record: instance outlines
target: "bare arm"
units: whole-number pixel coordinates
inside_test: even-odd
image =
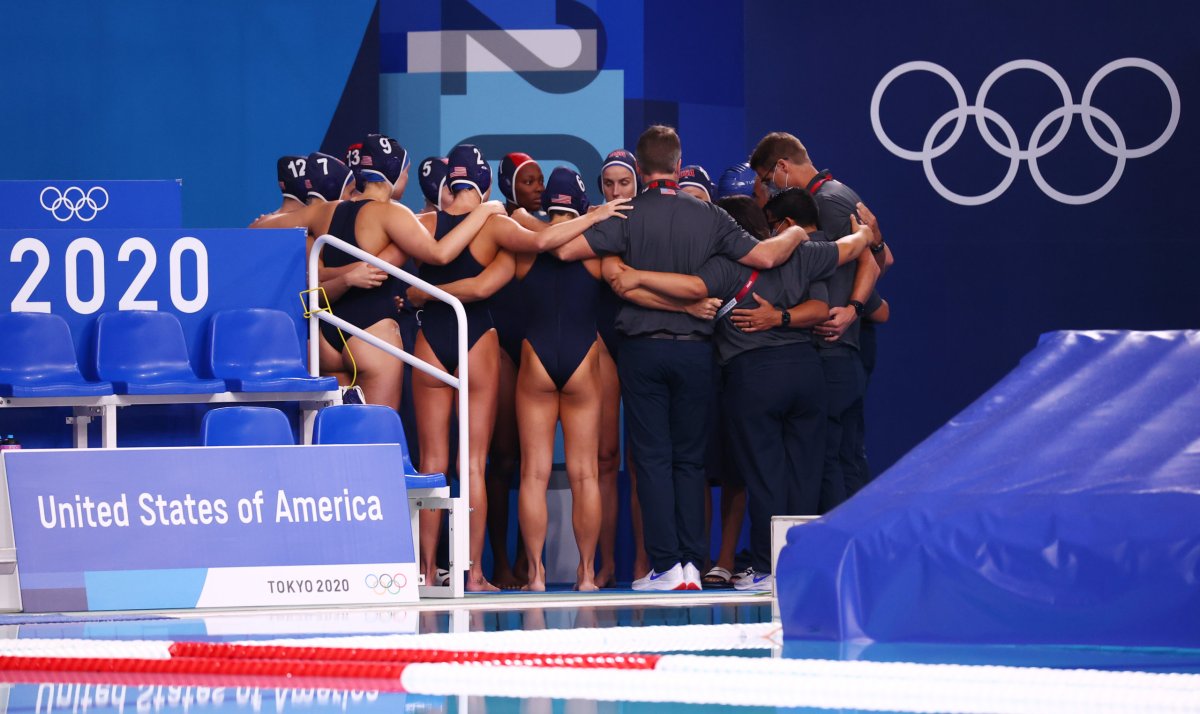
[[[777,236],[760,242],[747,254],[737,261],[743,265],[758,269],[769,269],[780,265],[788,260],[793,252],[800,244],[808,239],[806,232],[800,226],[791,226]]]
[[[458,256],[476,236],[490,216],[504,213],[503,205],[490,200],[481,204],[475,208],[456,226],[440,240],[435,240],[408,207],[390,204],[384,227],[389,238],[406,254],[421,262],[436,265],[445,265]]]
[[[496,218],[494,238],[501,247],[516,252],[543,252],[555,250],[575,240],[581,239],[584,231],[597,223],[612,217],[625,218],[625,212],[633,208],[629,204],[630,199],[621,199],[603,204],[596,209],[574,219],[551,225],[546,223],[541,230],[529,230],[516,220],[506,216]],[[589,255],[566,258],[556,252],[556,256],[563,260],[576,260],[596,256],[588,249]],[[489,231],[493,224],[489,222]]]
[[[888,246],[884,242],[880,231],[877,217],[860,201],[856,206],[859,216],[872,232],[873,237],[870,246],[881,275],[886,272],[894,264],[894,258]],[[879,247],[883,247],[881,251],[875,252]]]
[[[865,304],[874,290],[878,279],[881,274],[881,270],[874,256],[868,251],[861,252],[857,260],[857,269],[850,299]]]
[[[703,298],[699,300],[691,301],[668,297],[646,289],[638,288],[628,292],[624,298],[642,307],[666,311],[686,313],[699,319],[710,320],[714,318],[721,305],[721,300],[717,298]]]
[[[580,235],[562,246],[552,251],[553,255],[563,261],[576,261],[598,257],[584,236]]]
[[[853,214],[850,218],[852,233],[839,239],[835,243],[838,248],[839,253],[838,266],[843,265],[858,258],[868,247],[872,239],[872,235],[869,227],[858,222]]]
[[[491,296],[513,279],[515,268],[515,260],[513,254],[501,249],[479,275],[437,286],[465,303],[478,302]],[[418,306],[426,302],[430,297],[416,287],[410,287],[408,293],[409,301]]]
[[[754,332],[782,327],[782,311],[756,294],[752,295],[758,303],[757,307],[737,309],[732,312],[731,319],[734,325],[745,332]],[[829,315],[828,304],[822,301],[810,299],[787,310],[789,314],[789,328],[808,328],[825,321]]]
[[[662,272],[636,270],[629,267],[617,258],[614,264],[611,258],[606,260],[605,265],[608,271],[610,285],[617,294],[623,297],[629,292],[639,288],[652,291],[666,297],[690,302],[702,299],[708,296],[708,289],[703,280],[696,276]]]

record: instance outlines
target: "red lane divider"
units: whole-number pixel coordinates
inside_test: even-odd
[[[0,657],[0,670],[17,671],[123,673],[188,674],[295,677],[313,677],[398,680],[405,664],[373,662],[281,660],[265,660],[218,658],[152,659],[109,658],[25,657]]]
[[[267,645],[242,645],[223,643],[182,642],[173,644],[169,650],[172,657],[180,660],[190,658],[271,661],[365,662],[402,664],[421,663],[473,663],[490,665],[598,669],[653,670],[661,655],[599,654],[555,654],[507,653],[429,649],[386,649],[307,647]]]
[[[146,686],[251,687],[289,689],[305,689],[318,688],[349,692],[404,692],[400,680],[372,679],[320,676],[299,678],[287,675],[199,674],[188,671],[173,673],[139,672],[108,672],[50,671],[29,669],[23,670],[0,671],[0,684],[94,684]]]

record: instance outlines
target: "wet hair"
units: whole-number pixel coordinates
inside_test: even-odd
[[[804,164],[810,161],[806,148],[795,136],[785,132],[773,132],[764,137],[755,148],[749,159],[750,166],[757,172],[774,165],[781,159],[788,159],[796,164]]]
[[[659,174],[673,174],[679,166],[681,155],[681,146],[679,137],[674,128],[663,125],[654,125],[647,128],[639,137],[636,148],[636,156],[639,167],[646,175]]]
[[[721,198],[715,204],[723,209],[746,231],[759,240],[765,240],[770,237],[770,228],[764,213],[750,196],[739,195]]]
[[[764,210],[768,218],[772,221],[788,218],[792,219],[799,226],[814,226],[818,224],[819,218],[818,208],[813,197],[803,188],[793,187],[784,190],[767,201]]]

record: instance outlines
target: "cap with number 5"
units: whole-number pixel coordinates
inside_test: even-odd
[[[473,188],[477,190],[481,197],[486,197],[492,182],[491,168],[476,146],[468,144],[460,144],[452,149],[447,156],[448,179],[452,190],[467,188]]]
[[[447,171],[447,160],[443,157],[430,156],[420,161],[418,169],[418,180],[422,193],[428,202],[435,205],[439,204],[441,188],[446,179]]]

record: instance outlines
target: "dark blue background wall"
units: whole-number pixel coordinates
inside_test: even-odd
[[[807,144],[817,162],[857,189],[880,216],[899,263],[881,284],[895,317],[880,333],[880,365],[869,396],[870,448],[877,467],[891,462],[1003,375],[1044,331],[1058,328],[1194,328],[1200,321],[1190,275],[1200,256],[1190,214],[1199,136],[1191,113],[1200,71],[1200,10],[1183,3],[974,3],[922,0],[901,5],[770,2],[671,2],[446,0],[419,4],[394,0],[168,3],[139,0],[113,4],[78,1],[7,5],[0,13],[0,95],[7,110],[0,115],[0,178],[183,178],[186,226],[237,226],[279,203],[272,167],[278,154],[340,149],[353,136],[378,127],[397,136],[416,155],[442,152],[465,137],[487,134],[505,150],[529,149],[523,137],[564,137],[545,164],[575,162],[586,172],[596,156],[634,140],[647,122],[675,122],[684,138],[685,161],[703,163],[714,175],[746,156],[759,136],[771,130],[791,130]],[[1128,160],[1110,193],[1086,205],[1061,204],[1037,187],[1023,158],[1007,191],[981,206],[962,206],[933,190],[920,164],[889,153],[870,124],[871,98],[883,76],[905,61],[935,61],[958,79],[970,105],[988,72],[1015,59],[1043,61],[1061,74],[1075,103],[1098,68],[1123,57],[1141,57],[1163,67],[1179,89],[1179,123],[1160,151]],[[494,29],[589,29],[597,38],[587,70],[459,73],[411,72],[410,32]],[[1141,146],[1159,136],[1170,114],[1170,100],[1158,78],[1127,68],[1102,81],[1091,104],[1111,116],[1129,146]],[[919,148],[930,126],[955,104],[952,92],[932,74],[914,72],[894,81],[883,98],[880,123],[901,146]],[[1094,146],[1076,116],[1063,142],[1037,160],[1048,183],[1066,193],[1088,193],[1105,183],[1117,161]],[[1038,122],[1063,103],[1050,79],[1025,69],[999,79],[986,100],[1025,148]],[[982,193],[999,183],[1009,165],[968,122],[955,146],[931,162],[941,182],[961,194]]]

